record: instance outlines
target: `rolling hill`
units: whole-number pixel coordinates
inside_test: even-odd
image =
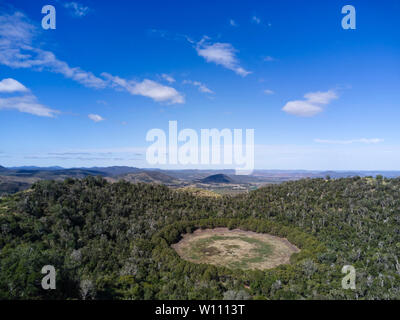
[[[225,184],[229,184],[234,182],[233,179],[228,176],[224,174],[214,174],[216,175],[212,175],[200,180],[201,183],[212,184],[216,183],[217,184],[223,183]]]

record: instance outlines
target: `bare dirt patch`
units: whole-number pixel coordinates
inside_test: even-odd
[[[230,230],[227,228],[217,228],[213,229],[199,229],[190,234],[184,234],[182,240],[172,246],[182,259],[196,263],[203,263],[232,268],[249,269],[270,269],[282,264],[289,264],[291,254],[301,251],[286,239],[267,234],[258,233],[250,231],[245,231],[238,229]]]

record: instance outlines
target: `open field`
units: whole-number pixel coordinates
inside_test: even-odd
[[[226,267],[234,269],[270,269],[282,264],[288,264],[292,254],[300,250],[286,239],[277,237],[272,235],[240,230],[241,229],[230,230],[226,228],[216,228],[214,229],[197,230],[190,234],[185,234],[180,242],[172,245],[181,258],[196,263],[203,263]]]

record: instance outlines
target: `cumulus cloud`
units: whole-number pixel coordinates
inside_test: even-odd
[[[167,74],[162,74],[161,77],[166,80],[166,81],[170,83],[174,83],[175,81],[175,79],[171,76]]]
[[[184,97],[175,89],[171,87],[163,85],[152,80],[146,79],[141,82],[139,82],[132,80],[128,80],[106,73],[102,73],[102,76],[110,82],[112,86],[120,89],[124,89],[133,95],[138,95],[148,97],[158,102],[167,102],[172,104],[179,103],[184,103]]]
[[[11,78],[7,78],[0,81],[0,93],[8,93],[21,92],[25,92],[29,91],[26,87],[16,80]]]
[[[51,109],[43,105],[38,102],[36,97],[23,84],[16,80],[11,78],[7,78],[0,81],[0,93],[8,95],[5,97],[0,97],[0,110],[14,110],[39,116],[48,117],[54,117],[55,114],[59,113],[59,111]],[[16,96],[10,96],[10,94],[20,94]]]
[[[337,93],[332,90],[330,90],[326,92],[320,92],[308,93],[304,95],[308,102],[316,104],[328,104],[333,100],[337,98]]]
[[[90,11],[89,7],[88,7],[76,2],[68,2],[64,4],[64,7],[71,10],[71,13],[76,17],[82,17],[86,15]]]
[[[174,88],[162,85],[156,82],[151,80],[146,79],[141,82],[135,84],[130,92],[133,94],[139,95],[151,98],[158,102],[164,102],[164,101],[172,103],[183,103],[184,99],[182,95],[177,92]]]
[[[71,67],[65,62],[58,59],[52,52],[43,50],[32,45],[33,40],[38,32],[36,27],[28,21],[27,17],[22,12],[16,12],[13,14],[4,14],[0,15],[0,64],[13,68],[33,68],[39,71],[46,70],[64,75],[67,78],[71,79],[88,87],[101,88],[105,88],[105,82],[91,73],[83,70],[78,67]]]
[[[265,89],[264,92],[266,95],[273,95],[275,92],[274,91],[269,89]]]
[[[100,122],[105,120],[104,118],[97,114],[90,114],[89,113],[88,118],[95,122]]]
[[[28,95],[14,97],[0,98],[0,110],[5,109],[18,110],[18,111],[35,115],[45,117],[52,117],[59,112],[56,110],[51,109],[37,102],[37,98],[33,95],[30,94]]]
[[[333,100],[338,98],[337,94],[334,90],[330,90],[326,92],[321,92],[321,91],[304,94],[304,98],[307,100],[300,100],[290,101],[286,103],[282,110],[289,114],[305,117],[310,117],[315,115],[323,111],[323,106],[329,104]]]
[[[149,97],[158,102],[180,103],[184,103],[184,97],[172,87],[162,85],[154,81],[146,79],[141,82],[129,81],[103,73],[106,79],[98,77],[93,74],[78,67],[71,67],[65,62],[57,58],[52,52],[44,50],[38,47],[33,45],[34,39],[39,33],[38,29],[33,25],[23,13],[19,12],[11,14],[0,14],[0,64],[13,68],[31,68],[38,71],[44,70],[60,74],[67,78],[71,79],[87,87],[99,89],[105,88],[109,86],[127,90],[133,95],[139,95]],[[87,10],[72,4],[76,2],[70,2],[71,8],[78,10],[77,13],[82,15]],[[163,77],[170,82],[176,81],[171,77]]]
[[[190,84],[197,87],[200,92],[213,94],[214,92],[210,89],[204,84],[198,81],[186,80],[185,81],[184,79],[183,84]]]
[[[220,65],[244,77],[251,73],[240,66],[239,60],[237,59],[236,54],[237,50],[229,43],[212,43],[207,42],[207,38],[203,38],[202,40],[198,42],[196,46],[196,50],[199,56],[203,57],[207,62],[212,62],[218,65]]]
[[[314,139],[314,142],[328,144],[350,144],[357,143],[372,144],[376,144],[384,141],[384,139],[376,138],[363,138],[359,139],[341,140],[334,140],[318,139]]]
[[[298,116],[308,117],[313,116],[323,111],[322,107],[317,105],[312,104],[306,101],[302,101],[299,100],[295,101],[291,101],[286,104],[283,108],[282,110],[286,112],[287,113]]]

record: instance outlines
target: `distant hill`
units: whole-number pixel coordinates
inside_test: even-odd
[[[0,176],[0,196],[7,194],[12,194],[29,188],[31,185],[30,183],[14,181],[5,179]]]
[[[214,183],[234,183],[233,179],[232,179],[228,176],[224,174],[214,174],[216,175],[212,175],[200,180],[201,183],[211,184]]]
[[[148,183],[167,184],[179,184],[180,182],[179,180],[172,177],[163,173],[155,171],[140,171],[137,173],[130,173],[116,177],[119,180],[123,180],[135,183],[140,182]]]
[[[58,179],[64,179],[68,177],[75,178],[83,178],[90,175],[95,176],[99,175],[101,176],[105,176],[104,172],[92,170],[76,169],[49,170],[31,170],[26,169],[22,170],[7,170],[5,175],[25,178],[36,177],[36,178],[53,180]]]
[[[55,180],[59,181],[69,178],[83,179],[88,176],[101,176],[112,182],[123,180],[134,183],[142,183],[163,184],[173,188],[191,187],[225,193],[230,190],[235,193],[256,189],[264,185],[281,183],[288,181],[311,178],[325,178],[327,175],[334,179],[356,176],[363,177],[381,175],[388,178],[400,177],[400,171],[318,171],[296,170],[255,170],[252,175],[235,175],[235,171],[230,169],[222,170],[199,170],[195,169],[183,170],[166,170],[146,168],[141,168],[125,166],[97,167],[63,168],[58,166],[40,167],[34,166],[8,167],[0,166],[0,194],[10,193],[14,193],[25,189],[37,181],[42,180]]]
[[[135,168],[137,167],[119,166],[114,166],[110,167],[96,167],[86,168],[82,168],[80,169],[89,170],[93,170],[95,171],[102,172],[109,176],[116,176],[131,173],[138,173],[143,171],[143,169]]]
[[[44,171],[49,171],[60,170],[64,170],[64,168],[59,166],[42,167],[34,166],[21,166],[19,167],[10,167],[7,169],[14,170],[27,170]]]

